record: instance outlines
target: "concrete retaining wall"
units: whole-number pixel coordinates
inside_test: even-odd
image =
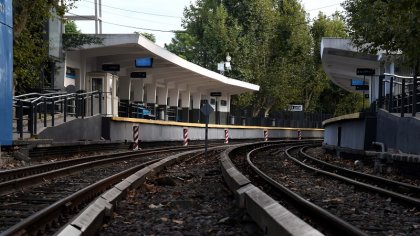
[[[409,117],[399,117],[382,110],[378,111],[377,134],[377,141],[385,144],[389,148],[390,148],[402,151],[404,153],[416,154],[420,154],[420,147],[419,143],[420,137],[420,122],[417,118]]]
[[[56,142],[64,142],[86,140],[101,140],[102,128],[102,117],[98,115],[89,118],[81,119],[75,119],[59,125],[54,127],[49,127],[44,130],[38,134],[38,138],[43,139],[52,139]]]
[[[133,126],[138,125],[139,127],[139,139],[143,141],[183,141],[183,132],[184,128],[188,128],[188,139],[193,140],[205,140],[205,126],[202,124],[198,124],[174,122],[165,122],[159,121],[154,124],[150,123],[145,123],[141,121],[136,122],[135,120],[129,121],[117,121],[111,120],[103,123],[108,123],[109,129],[108,128],[109,134],[104,136],[104,138],[112,140],[133,140]],[[229,139],[264,139],[264,130],[267,130],[269,139],[290,138],[298,138],[298,130],[300,130],[302,138],[323,138],[324,129],[306,129],[290,128],[268,127],[258,127],[222,125],[209,125],[208,138],[211,140],[221,140],[225,138],[225,129],[229,129]]]
[[[374,114],[366,113],[356,113],[330,119],[323,122],[324,128],[324,145],[332,147],[338,147],[346,149],[361,150],[366,150],[372,148],[372,142],[376,140],[376,118]]]
[[[193,140],[205,140],[205,124],[151,120],[128,118],[113,118],[107,117],[95,116],[89,118],[73,120],[54,127],[49,127],[40,133],[38,137],[44,139],[51,139],[55,142],[71,142],[83,140],[97,140],[126,141],[133,141],[133,126],[139,126],[139,139],[144,142],[167,141],[183,141],[183,129],[188,128],[188,139]],[[211,140],[221,140],[225,139],[225,129],[229,129],[229,139],[264,139],[264,130],[268,130],[268,139],[291,138],[298,138],[298,130],[301,130],[301,138],[323,138],[324,133],[324,129],[301,128],[303,129],[295,128],[265,127],[249,126],[216,125],[209,124],[208,138]]]

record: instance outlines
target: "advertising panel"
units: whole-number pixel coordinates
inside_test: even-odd
[[[12,57],[12,51],[13,40],[12,36],[13,34],[12,23],[12,0],[0,0],[0,61],[3,63],[0,63],[0,145],[12,145],[12,80],[13,82],[12,73],[13,64]]]

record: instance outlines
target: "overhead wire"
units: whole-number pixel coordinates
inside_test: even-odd
[[[179,19],[183,18],[179,16],[174,16],[170,15],[160,14],[145,12],[139,11],[128,9],[121,8],[108,5],[102,4],[101,5],[101,6],[115,9],[122,10],[120,11],[125,11],[135,13],[148,15],[157,16],[173,18],[181,18]],[[85,0],[81,0],[87,2],[94,3],[93,1]]]
[[[103,10],[102,11],[107,13],[113,15],[119,16],[127,18],[140,20],[153,23],[169,25],[175,26],[179,26],[177,25],[164,22],[155,21],[147,19],[135,17],[129,15],[119,14],[116,13],[111,11]],[[81,6],[85,8],[88,8],[94,10],[94,8],[93,6],[89,6],[78,3],[78,7]]]
[[[155,29],[139,27],[127,25],[114,23],[106,21],[101,20],[102,22],[108,24],[118,26],[135,29],[150,31],[160,32],[173,33],[184,32],[181,30],[167,30]],[[93,18],[76,14],[68,12],[67,14],[73,15],[76,16],[87,19],[91,20],[95,20]]]

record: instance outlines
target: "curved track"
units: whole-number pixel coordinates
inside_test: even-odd
[[[13,170],[8,172],[22,173],[25,177],[9,180],[0,184],[3,193],[0,197],[0,231],[5,231],[0,235],[31,234],[43,233],[51,229],[55,229],[70,218],[94,198],[118,182],[147,165],[160,160],[165,156],[177,152],[202,148],[202,145],[191,147],[163,148],[146,151],[122,153],[105,156],[95,156],[88,158],[65,161],[58,163],[47,164],[25,168],[30,173],[23,173],[24,170]],[[35,170],[42,173],[31,175],[29,174]],[[53,171],[46,171],[53,168]]]
[[[388,234],[415,234],[420,219],[417,211],[419,199],[375,186],[369,185],[366,180],[362,183],[356,180],[341,176],[335,173],[331,173],[307,165],[308,157],[300,158],[298,154],[301,147],[286,148],[277,145],[250,150],[247,155],[251,168],[258,174],[252,174],[248,171],[248,175],[253,176],[251,181],[259,181],[264,178],[265,183],[258,183],[267,190],[274,188],[278,190],[270,191],[270,195],[277,196],[287,196],[281,200],[301,211],[296,213],[310,222],[315,222],[315,227],[321,227],[321,231],[331,234],[361,235],[365,233],[377,235]],[[394,181],[389,187],[398,185]],[[356,179],[361,179],[362,175],[357,175]],[[381,185],[387,185],[385,181]]]

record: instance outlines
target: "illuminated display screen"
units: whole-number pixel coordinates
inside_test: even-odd
[[[351,81],[351,86],[355,86],[364,85],[364,81],[363,80],[359,80],[353,79]]]
[[[138,68],[151,68],[153,65],[153,58],[149,57],[145,57],[143,58],[139,58],[135,59],[135,67]]]

